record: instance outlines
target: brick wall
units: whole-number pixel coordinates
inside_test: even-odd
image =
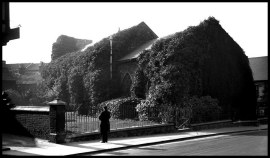
[[[11,109],[17,121],[31,134],[35,137],[43,139],[49,139],[50,131],[50,125],[49,110],[49,106],[16,106],[16,107]]]

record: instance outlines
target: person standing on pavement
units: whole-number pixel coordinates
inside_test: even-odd
[[[111,116],[111,114],[108,110],[106,105],[104,108],[104,111],[100,114],[99,119],[101,122],[100,127],[100,131],[102,138],[102,143],[106,143],[108,140],[108,134],[110,131],[110,124],[109,120]]]

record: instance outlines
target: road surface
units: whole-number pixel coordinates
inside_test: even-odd
[[[248,156],[261,155],[268,156],[268,130],[260,130],[262,131],[248,132],[231,135],[223,135],[190,140],[156,145],[133,148],[125,150],[121,150],[93,155],[94,156],[132,156],[163,155],[163,156],[174,155],[182,156],[189,155],[209,155],[207,156],[215,155],[232,156],[236,155],[243,156],[243,155]]]

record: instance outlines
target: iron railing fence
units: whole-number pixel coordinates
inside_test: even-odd
[[[100,121],[98,118],[98,113],[91,113],[87,115],[81,115],[76,111],[68,111],[66,112],[65,113],[65,128],[67,135],[72,135],[86,133],[90,133],[99,132]],[[132,110],[123,108],[125,109],[121,109],[120,114],[121,112],[120,118],[117,118],[112,115],[112,116],[110,120],[110,129],[112,130],[116,130],[129,128],[140,127],[151,126],[155,125],[162,124],[161,121],[157,121],[157,109],[153,111],[153,109],[147,111],[148,119],[143,121],[139,119],[138,113],[137,113],[136,109]]]
[[[122,108],[124,109],[121,109],[120,114],[118,112],[117,116],[112,116],[110,120],[110,129],[113,130],[125,129],[128,128],[141,127],[157,125],[162,123],[161,117],[159,115],[160,109],[152,108],[147,109],[146,119],[139,119],[139,116],[135,108],[132,110],[126,108]],[[76,111],[68,111],[65,113],[65,117],[66,121],[65,128],[67,135],[72,135],[76,134],[89,133],[99,132],[100,121],[98,118],[99,113],[94,110],[90,110],[90,113],[86,115],[81,115]],[[172,110],[174,116],[170,116],[169,122],[174,123],[175,123],[176,128],[184,128],[189,126],[191,122],[191,120],[190,116],[182,112],[179,111],[181,110],[177,108]],[[214,121],[223,120],[228,118],[229,120],[230,116],[227,114],[222,114],[218,120],[211,120]]]

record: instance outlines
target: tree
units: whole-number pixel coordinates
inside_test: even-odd
[[[7,115],[6,114],[6,112],[10,110],[11,108],[15,107],[15,105],[10,97],[10,93],[11,94],[15,91],[10,89],[6,91],[3,91],[2,94],[2,104],[3,102],[1,110],[2,108],[3,110],[3,114]],[[18,96],[14,96],[11,98],[17,97]],[[14,95],[18,95],[18,93],[14,92],[17,93]],[[16,99],[18,98],[14,98]]]

